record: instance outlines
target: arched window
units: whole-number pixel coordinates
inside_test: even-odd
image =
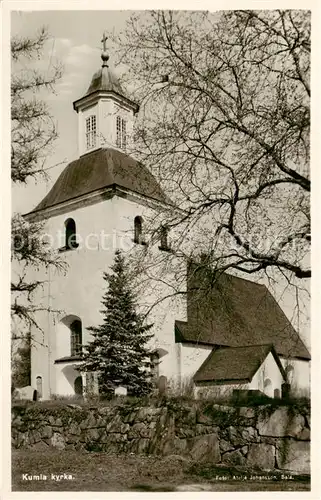
[[[169,250],[168,239],[168,227],[166,226],[161,226],[160,231],[160,244],[159,249],[162,250]]]
[[[78,247],[78,244],[76,240],[76,225],[74,219],[70,218],[65,221],[65,248],[69,250],[70,250],[74,249]]]
[[[134,220],[134,242],[138,244],[145,244],[143,240],[143,220],[141,216],[136,216]]]
[[[41,376],[37,376],[36,379],[36,386],[39,399],[40,398],[42,397],[42,378]]]
[[[81,321],[77,319],[73,321],[70,325],[71,339],[70,346],[71,344],[71,356],[79,355],[82,351],[82,326]]]
[[[96,147],[96,139],[97,133],[96,120],[96,116],[94,115],[90,115],[86,120],[86,146],[87,150],[91,149],[95,147]]]

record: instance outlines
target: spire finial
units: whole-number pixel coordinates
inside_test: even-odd
[[[108,38],[105,31],[104,31],[102,40],[101,41],[103,45],[103,52],[102,50],[101,58],[103,62],[102,67],[108,67],[108,65],[107,63],[109,59],[109,54],[108,56],[106,42]]]

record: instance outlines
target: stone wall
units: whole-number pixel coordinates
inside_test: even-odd
[[[144,407],[125,403],[101,407],[84,407],[72,405],[46,407],[45,403],[12,406],[12,444],[14,448],[36,448],[45,450],[50,448],[101,451],[113,453],[141,453],[163,455],[180,455],[193,460],[268,470],[276,469],[297,473],[310,473],[310,418],[309,409],[305,407],[282,406],[232,407],[206,403],[181,403],[166,402],[166,404]]]

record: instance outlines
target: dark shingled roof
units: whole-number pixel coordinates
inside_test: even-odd
[[[96,150],[83,156],[67,165],[48,194],[32,212],[36,212],[107,187],[118,186],[125,189],[162,202],[171,203],[162,190],[154,177],[149,170],[126,154],[117,150],[109,148]]]
[[[218,348],[211,353],[198,370],[193,377],[195,382],[199,382],[212,381],[217,383],[227,381],[231,382],[246,381],[251,381],[253,377],[268,355],[271,351],[280,369],[283,376],[285,377],[285,373],[275,352],[272,345],[260,345],[240,347],[236,347]]]
[[[267,344],[273,344],[278,355],[300,358],[310,360],[310,354],[299,336],[274,298],[265,286],[226,273],[216,274],[209,271],[197,270],[196,265],[190,265],[188,271],[187,296],[187,322],[175,321],[176,341],[181,342],[189,342],[232,347]]]
[[[125,96],[125,94],[117,78],[114,74],[108,67],[104,66],[97,71],[93,76],[91,83],[85,95],[85,96],[89,95],[94,92],[99,91],[112,91],[118,94]]]

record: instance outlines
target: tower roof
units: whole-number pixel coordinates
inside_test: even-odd
[[[42,211],[58,205],[78,198],[108,187],[118,187],[137,194],[149,199],[164,203],[171,203],[170,199],[166,196],[150,171],[140,163],[124,153],[111,148],[102,148],[89,153],[70,163],[60,175],[51,190],[34,210],[30,214]]]
[[[103,37],[101,41],[103,45],[103,49],[101,54],[102,64],[101,69],[94,74],[90,85],[85,96],[89,95],[94,92],[99,91],[110,91],[115,92],[121,95],[125,95],[123,90],[118,80],[118,79],[110,69],[108,65],[109,57],[106,44],[108,37],[104,31]]]
[[[102,41],[103,45],[103,50],[101,54],[102,64],[101,68],[95,72],[85,95],[73,102],[74,109],[78,111],[79,104],[86,102],[92,94],[108,93],[112,92],[122,99],[137,113],[139,108],[138,104],[131,100],[130,98],[124,90],[121,85],[118,78],[108,65],[109,57],[106,47],[107,35],[104,33]]]
[[[120,84],[118,79],[115,74],[111,71],[109,67],[103,65],[93,76],[89,87],[85,95],[85,97],[97,91],[108,91],[115,92],[118,94],[127,97],[123,89]]]

